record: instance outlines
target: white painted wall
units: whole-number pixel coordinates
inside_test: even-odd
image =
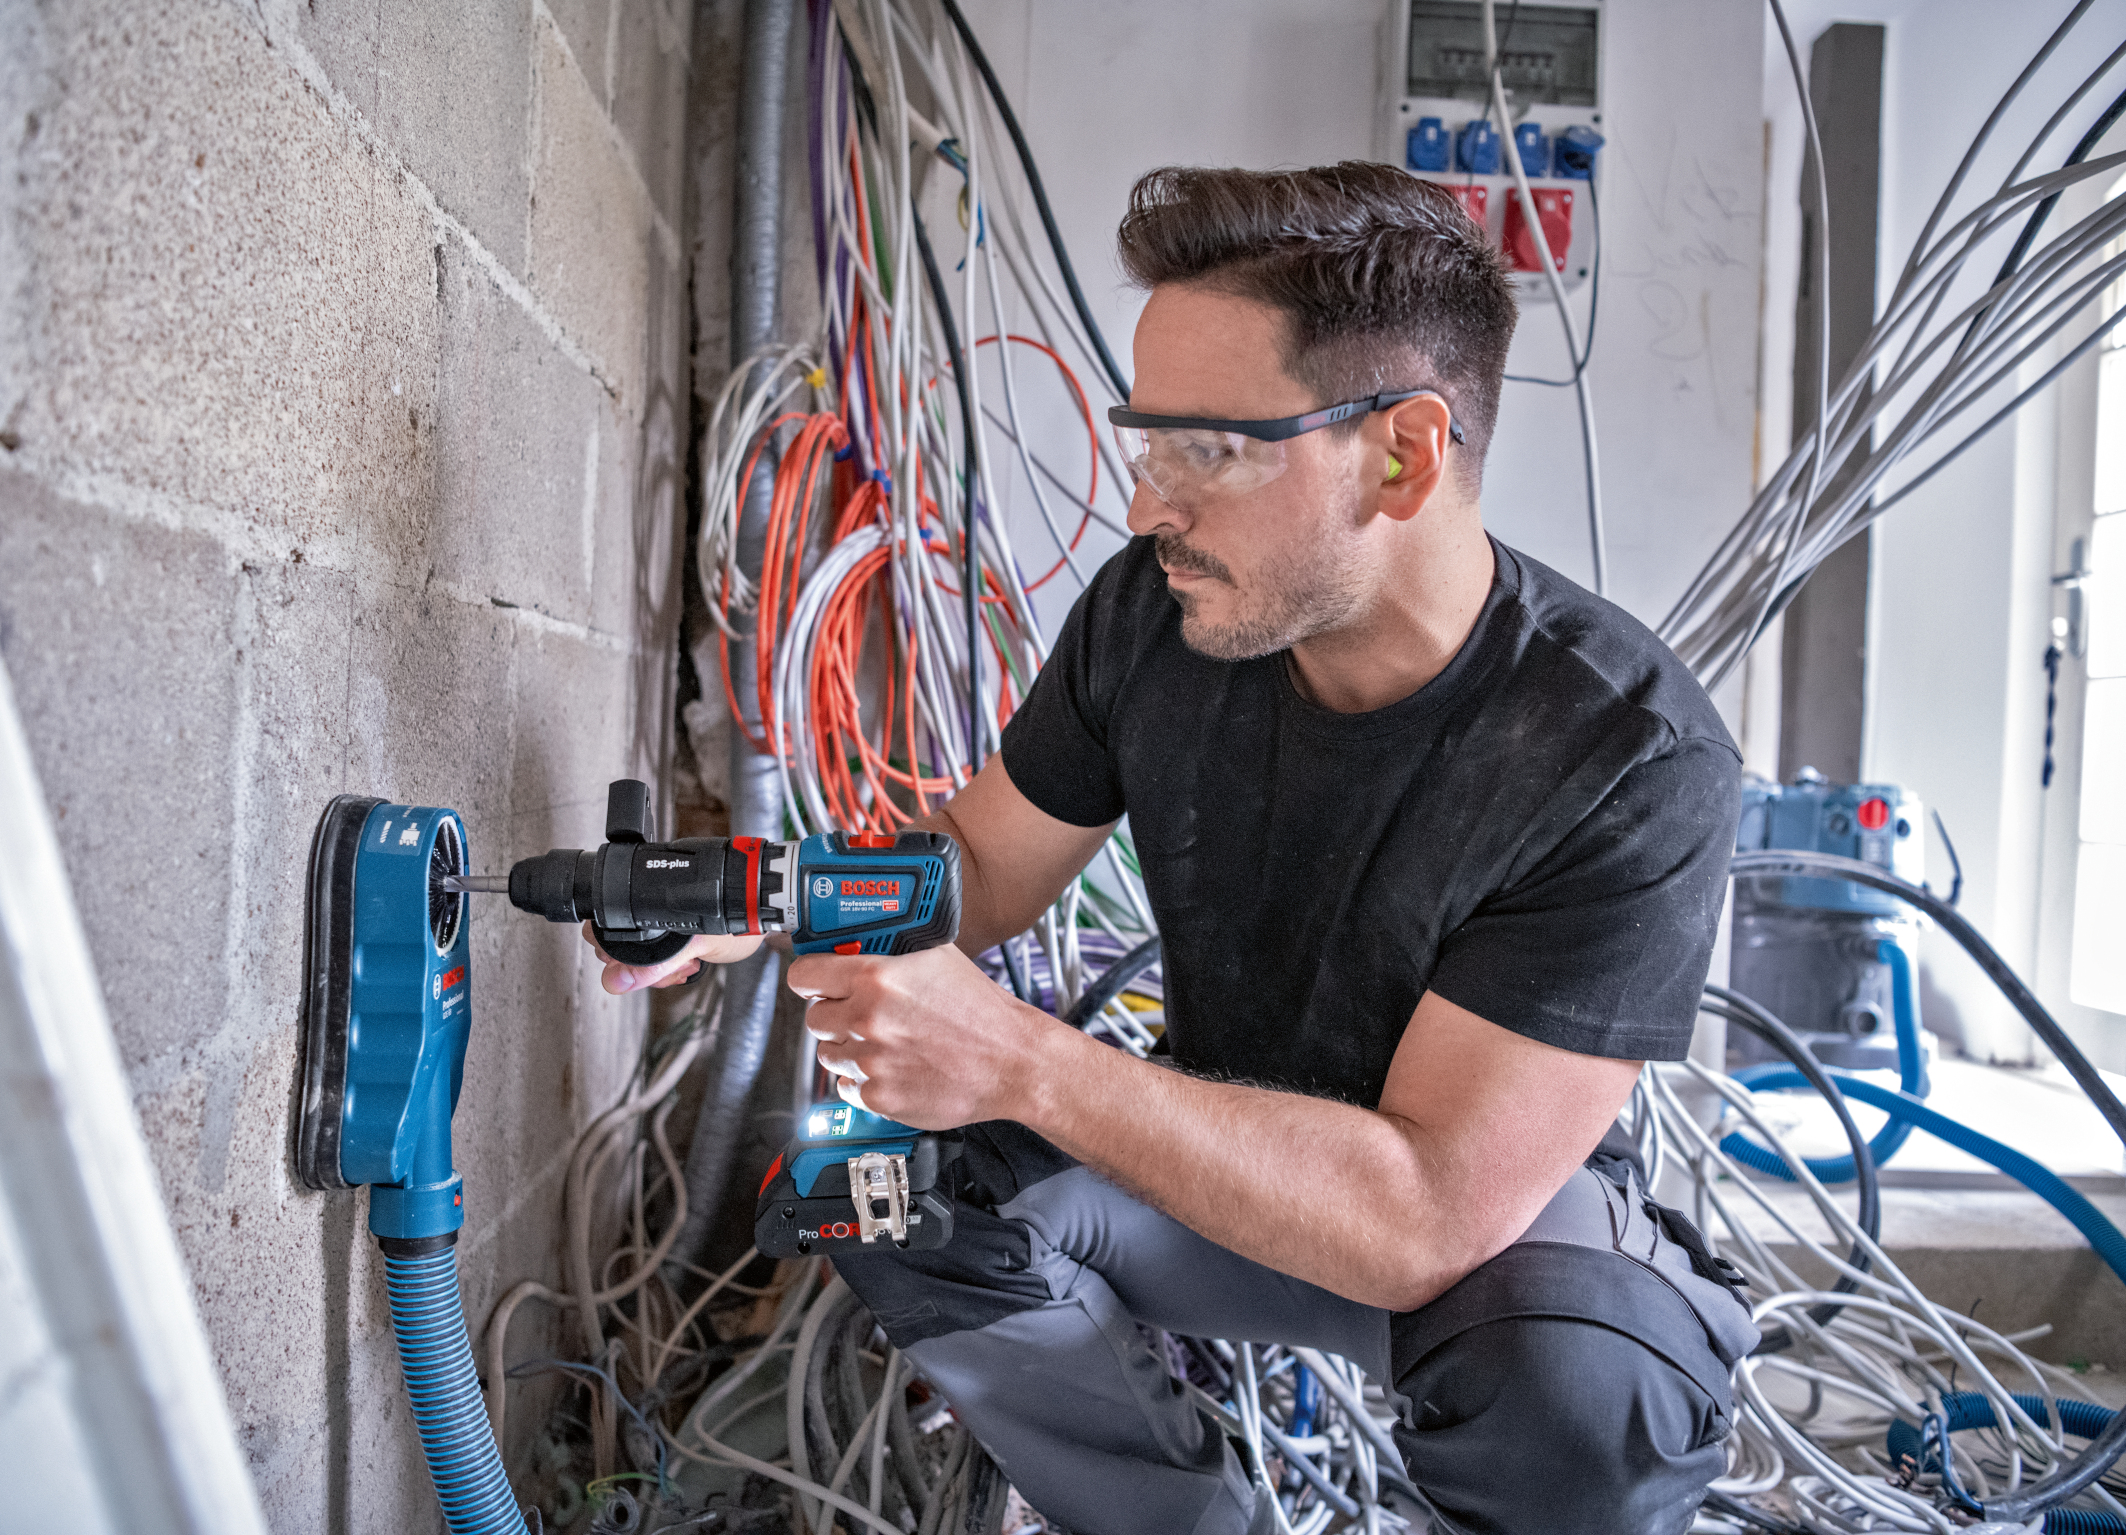
[[[2019,971],[2036,973],[2045,799],[2039,788],[2045,685],[2041,662],[2053,607],[2047,584],[2063,431],[2058,397],[2046,397],[1963,456],[1958,465],[1884,518],[1874,531],[1863,775],[1905,784],[1943,814],[1962,858],[1966,881],[1962,908]],[[1886,296],[1957,161],[2000,95],[2069,9],[2065,3],[2006,7],[1979,0],[1790,0],[1789,14],[1805,63],[1810,43],[1833,21],[1881,22],[1886,28],[1879,294]],[[1765,357],[1767,461],[1776,461],[1786,439],[1799,233],[1797,198],[1803,136],[1791,78],[1767,11],[1764,85],[1771,140]],[[1948,942],[1933,934],[1923,943],[1923,992],[1930,1025],[1984,1058],[2026,1060],[2035,1042],[1989,984]],[[2059,57],[2074,64],[2046,75],[2004,123],[2002,137],[2024,143],[2062,97],[2060,82],[2094,65],[2126,32],[2126,0],[2099,0]],[[2119,84],[2116,80],[2070,120],[2041,160],[2054,167]],[[1929,865],[1937,889],[1946,889],[1948,859],[1930,830]],[[2101,1039],[2109,1066],[2126,1059],[2126,1042]],[[1982,162],[1995,184],[2014,156]],[[2004,238],[1981,264],[1990,275],[2006,252]],[[2032,381],[2054,359],[2031,364]]]
[[[1745,504],[1753,482],[1763,138],[1758,108],[1761,37],[1756,0],[1611,0],[1605,70],[1605,272],[1593,366],[1616,599],[1654,623]],[[1293,167],[1372,156],[1381,0],[1083,0],[1067,5],[1026,0],[974,0],[966,8],[1020,114],[1095,311],[1123,363],[1141,297],[1122,284],[1112,240],[1132,182],[1145,171],[1170,162]],[[1509,384],[1486,479],[1486,518],[1499,537],[1580,580],[1589,573],[1577,414],[1570,391]],[[1511,371],[1561,378],[1566,370],[1556,317],[1547,300],[1527,305]],[[1046,537],[1022,500],[1014,502],[1015,528],[1028,565]],[[1043,613],[1057,622],[1074,591],[1062,577],[1043,593]],[[1589,294],[1575,298],[1584,331]],[[1107,536],[1090,563],[1117,545]]]

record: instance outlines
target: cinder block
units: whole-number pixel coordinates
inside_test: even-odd
[[[445,246],[441,285],[445,320],[438,396],[437,493],[431,549],[435,573],[463,588],[575,623],[590,622],[594,555],[590,521],[611,473],[615,445],[601,429],[608,397],[598,382],[559,350],[514,300],[502,293],[453,241]]]
[[[609,93],[608,69],[609,39],[612,22],[611,0],[548,0],[546,8],[565,40],[579,70],[597,101],[603,105]]]
[[[681,256],[674,254],[669,258],[661,246],[653,252],[644,321],[649,392],[653,399],[660,391],[673,401],[677,418],[684,423],[688,413],[683,403],[691,381],[693,360],[690,273]]]
[[[405,568],[420,558],[419,525],[406,517],[423,472],[421,422],[433,420],[436,309],[432,222],[388,167],[366,152],[235,7],[136,7],[113,0],[82,0],[53,39],[54,73],[66,83],[17,159],[23,247],[35,264],[29,332],[37,380],[14,421],[18,463],[107,475],[218,513],[268,548],[301,549],[327,565]]]
[[[478,829],[491,824],[505,806],[517,723],[501,701],[511,697],[516,627],[505,609],[460,603],[430,588],[362,582],[358,583],[351,632],[349,693],[346,714],[351,746],[346,777],[347,789],[401,802],[454,807],[466,819],[477,857],[483,855]]]
[[[590,87],[571,62],[556,30],[541,22],[536,41],[538,103],[531,221],[530,284],[568,333],[593,356],[626,410],[640,410],[645,360],[642,320],[646,309],[652,221],[650,202]]]
[[[315,1424],[335,1394],[329,1353],[316,1344],[325,1337],[331,1309],[322,1239],[332,1223],[325,1196],[289,1197],[285,1180],[287,1112],[296,1066],[292,1031],[243,1054],[233,1101],[237,1123],[227,1157],[233,1176],[220,1192],[178,1191],[166,1175],[173,1227],[181,1244],[231,1412],[260,1488],[302,1473],[316,1462]],[[151,1136],[175,1136],[198,1145],[212,1129],[212,1064],[163,1091],[140,1098],[141,1122]],[[356,1195],[337,1196],[351,1206]]]
[[[593,625],[604,633],[633,636],[639,644],[668,655],[677,638],[684,525],[684,477],[683,400],[660,388],[651,397],[648,421],[639,424],[625,417],[607,418],[615,470],[597,506],[590,532],[595,550]]]
[[[1,394],[0,649],[21,701],[167,1200],[269,1520],[287,1533],[436,1528],[437,1512],[407,1411],[363,1195],[298,1191],[289,1170],[308,844],[323,803],[341,790],[458,808],[479,866],[600,836],[605,781],[623,773],[655,779],[669,747],[671,560],[684,420],[683,281],[651,262],[652,208],[601,101],[523,6],[305,5],[296,25],[342,91],[476,237],[508,261],[509,201],[523,231],[533,156],[554,206],[543,244],[515,247],[546,309],[600,366],[596,379],[434,225],[415,189],[272,48],[250,10],[87,1],[39,14],[54,93],[5,190],[9,252],[22,251],[27,401]],[[585,1117],[620,1091],[640,1042],[642,1001],[604,998],[579,937],[488,900],[474,917],[476,1028],[455,1134],[475,1209],[463,1248],[473,1328],[505,1282],[559,1276],[559,1158]],[[588,38],[609,32],[603,5],[556,4],[556,23]],[[522,1358],[564,1341],[550,1317],[526,1321]],[[535,145],[527,107],[535,76],[547,111]],[[101,505],[62,499],[52,483],[94,486]]]
[[[380,0],[313,0],[298,12],[302,39],[338,89],[359,114],[373,119],[376,114],[381,7]]]
[[[642,700],[637,694],[636,659],[625,652],[552,634],[524,634],[516,677],[515,713],[518,724],[506,822],[508,857],[521,857],[557,846],[590,847],[602,840],[607,784],[619,777],[653,777],[660,759],[640,745]]]
[[[642,536],[644,492],[638,488],[642,479],[643,429],[633,418],[616,412],[609,403],[599,414],[600,448],[596,497],[586,508],[588,520],[585,530],[592,552],[591,626],[604,635],[623,636],[638,632],[638,614],[645,606],[646,578],[636,555]],[[653,420],[660,408],[653,402]],[[654,485],[648,499],[657,499]]]
[[[721,384],[730,357],[730,295],[738,108],[743,70],[743,5],[732,0],[700,6],[692,39],[693,83],[690,93],[688,170],[691,203],[684,235],[694,276],[692,303],[693,346],[701,364],[693,385],[710,403]]]
[[[611,68],[611,117],[629,144],[652,198],[675,230],[682,222],[685,185],[685,143],[692,7],[681,0],[641,0],[617,7]]]
[[[251,1052],[263,1046],[292,1049],[295,1025],[291,1002],[300,995],[307,858],[317,819],[331,795],[362,786],[348,783],[349,635],[355,600],[355,578],[306,563],[238,566],[229,662],[237,686],[229,841],[222,867],[233,911],[221,949],[229,968],[223,1036],[230,1044],[214,1064],[199,1182],[210,1194],[221,1191],[229,1169],[244,1166],[247,1155],[230,1140],[241,1128],[228,1109]]]
[[[221,551],[206,537],[123,520],[55,495],[22,473],[0,470],[0,644],[127,1068],[134,1076],[219,1032],[225,1017],[232,781],[237,705],[232,633],[236,578]],[[166,1181],[189,1170],[161,1164]]]
[[[379,30],[376,121],[387,140],[447,209],[513,272],[523,273],[529,205],[530,71],[532,12],[530,0],[383,0]]]
[[[570,1287],[561,1252],[562,1232],[545,1213],[562,1209],[566,1161],[558,1154],[546,1164],[514,1170],[501,1186],[511,1203],[507,1208],[479,1191],[494,1185],[491,1176],[461,1159],[473,1207],[458,1246],[461,1291],[468,1328],[483,1381],[488,1375],[487,1333],[498,1302],[517,1284],[529,1278],[564,1293]],[[505,1340],[505,1368],[540,1359],[580,1357],[578,1310],[535,1299],[523,1302],[514,1310]],[[507,1382],[504,1455],[521,1499],[531,1491],[524,1484],[524,1461],[567,1377],[535,1373]],[[565,1149],[572,1141],[576,1126],[543,1110],[526,1117],[543,1120],[547,1139]]]
[[[683,275],[659,256],[651,260],[651,300],[645,326],[649,363],[647,396],[641,415],[610,414],[605,418],[615,475],[603,491],[594,515],[595,568],[592,623],[604,632],[637,635],[644,644],[666,652],[676,642],[684,514],[689,373]]]

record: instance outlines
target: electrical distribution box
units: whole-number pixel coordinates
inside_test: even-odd
[[[1524,298],[1549,293],[1492,113],[1482,7],[1476,0],[1391,0],[1383,30],[1379,157],[1447,187],[1512,260]],[[1599,4],[1530,5],[1498,0],[1495,10],[1501,72],[1520,156],[1559,277],[1569,291],[1592,275],[1596,250],[1594,192],[1602,158],[1601,70],[1602,14]]]

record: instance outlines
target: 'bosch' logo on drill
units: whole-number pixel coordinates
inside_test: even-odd
[[[464,981],[466,972],[463,965],[436,976],[433,981],[433,996],[438,1000],[445,991],[453,989]]]
[[[822,875],[816,878],[812,884],[812,893],[816,898],[823,899],[831,897],[834,892],[834,882],[830,877]]]
[[[841,883],[841,894],[845,896],[862,896],[899,895],[899,886],[896,880],[864,880],[844,879]]]

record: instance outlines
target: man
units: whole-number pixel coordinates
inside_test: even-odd
[[[1085,1535],[1236,1535],[1275,1527],[1225,1435],[1176,1389],[1140,1327],[1333,1349],[1386,1386],[1402,1417],[1395,1437],[1438,1532],[1680,1532],[1724,1461],[1729,1367],[1758,1335],[1686,1225],[1650,1202],[1611,1127],[1644,1061],[1685,1054],[1717,919],[1738,807],[1739,758],[1703,692],[1652,635],[1623,613],[1485,536],[1477,496],[1516,312],[1504,264],[1445,192],[1383,165],[1350,164],[1294,173],[1164,169],[1139,182],[1119,236],[1124,267],[1150,294],[1135,335],[1136,383],[1117,430],[1136,477],[1129,544],[1081,596],[1000,752],[929,824],[960,842],[966,902],[959,948],[900,958],[805,957],[789,972],[846,1098],[921,1128],[969,1127],[955,1239],[939,1251],[845,1258],[836,1267],[1040,1511]],[[1032,924],[1128,813],[1163,945],[1170,1068],[1111,1050],[1012,998],[968,958]],[[753,941],[701,939],[666,968],[607,972],[612,989],[670,982]]]

